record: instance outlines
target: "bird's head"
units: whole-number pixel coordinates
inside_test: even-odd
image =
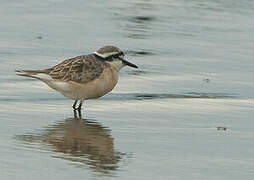
[[[131,63],[128,61],[124,59],[124,53],[118,48],[114,46],[105,46],[99,49],[95,52],[94,51],[94,55],[101,58],[105,61],[109,63],[113,66],[118,70],[119,70],[126,65],[134,68],[138,68],[135,64]]]

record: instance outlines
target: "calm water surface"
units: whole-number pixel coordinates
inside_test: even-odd
[[[30,0],[1,1],[0,12],[1,19],[0,24],[0,76],[0,179],[10,180],[21,179],[28,180],[37,179],[41,180],[70,179],[202,179],[254,179],[254,120],[254,65],[253,60],[254,30],[254,2],[250,0],[237,1],[229,0],[220,1],[184,0],[160,0],[82,1],[50,0],[39,2]],[[60,94],[50,89],[41,82],[31,79],[15,76],[14,69],[41,69],[50,67],[65,59],[79,55],[89,53],[107,44],[118,46],[125,51],[127,59],[139,66],[138,70],[126,67],[121,71],[119,84],[111,93],[100,99],[86,101],[81,119],[71,111],[72,101],[65,98]]]

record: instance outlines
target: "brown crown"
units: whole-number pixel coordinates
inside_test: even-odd
[[[114,52],[121,53],[121,50],[118,48],[114,46],[105,46],[101,48],[96,51],[97,53],[102,54]]]

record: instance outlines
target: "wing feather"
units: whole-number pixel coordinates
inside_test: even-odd
[[[107,64],[106,63],[100,60],[95,56],[92,54],[88,55],[79,56],[71,59],[68,59],[50,69],[49,74],[52,78],[56,80],[69,81],[73,81],[79,83],[83,83],[91,81],[100,76],[103,71],[103,67]]]

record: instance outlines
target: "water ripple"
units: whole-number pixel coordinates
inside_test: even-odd
[[[190,98],[209,99],[216,99],[231,98],[235,98],[239,97],[235,94],[223,93],[208,93],[192,92],[188,92],[190,93],[177,94],[157,93],[112,93],[100,99],[103,100],[111,100],[116,101],[121,100],[144,100],[161,99],[165,99],[180,98],[178,99],[185,98]],[[44,97],[37,98],[39,97],[29,98],[8,98],[2,97],[1,99],[0,97],[0,102],[26,102],[33,101],[31,102],[46,101],[57,101],[64,100],[67,98],[61,97],[52,97],[48,98]]]
[[[133,17],[129,19],[131,22],[140,23],[145,23],[150,22],[156,19],[154,18],[156,17],[148,16],[136,16],[134,17]]]
[[[154,55],[154,53],[150,51],[143,50],[139,51],[129,50],[124,53],[131,56],[139,56],[150,55]]]
[[[120,100],[143,100],[160,99],[164,99],[177,98],[181,99],[182,98],[192,98],[209,99],[228,98],[236,98],[237,96],[233,94],[223,93],[207,93],[189,92],[191,93],[177,94],[158,93],[121,93],[117,94],[117,93],[110,95],[112,96],[107,96],[103,99]]]

